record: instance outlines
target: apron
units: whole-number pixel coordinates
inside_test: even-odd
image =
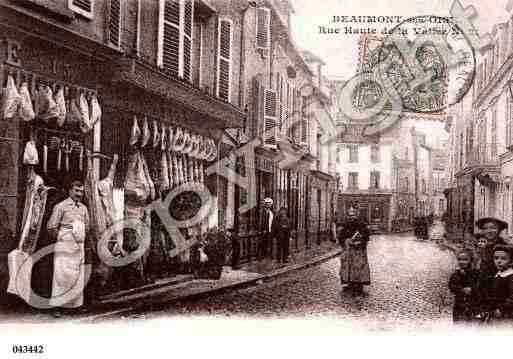
[[[340,276],[342,284],[353,283],[368,285],[370,284],[370,270],[367,257],[367,252],[366,248],[356,248],[349,246],[341,254]]]
[[[83,223],[75,221],[72,228],[61,228],[58,233],[54,257],[54,272],[52,286],[52,297],[50,301],[51,306],[61,307],[76,308],[83,305],[83,291],[85,286],[84,267],[85,249],[84,251],[85,231],[85,227]]]

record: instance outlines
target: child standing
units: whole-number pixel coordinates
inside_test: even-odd
[[[476,236],[477,251],[476,260],[476,269],[481,269],[482,262],[486,260],[486,249],[488,244],[488,240],[483,236],[479,234],[477,235]]]
[[[487,296],[487,308],[494,321],[507,321],[509,322],[513,320],[513,247],[509,245],[498,245],[494,247],[493,256],[494,263],[497,271],[490,288],[490,292]]]
[[[473,267],[473,255],[471,250],[467,249],[463,249],[457,252],[458,269],[451,275],[449,282],[449,288],[455,297],[453,309],[453,322],[458,323],[465,322],[469,322],[473,319],[475,312],[475,306],[477,293],[478,273]]]

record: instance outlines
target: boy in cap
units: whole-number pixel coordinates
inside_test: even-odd
[[[493,250],[493,259],[497,271],[494,277],[486,297],[486,308],[488,312],[494,320],[502,321],[506,320],[512,322],[513,318],[513,247],[509,245],[496,245]]]

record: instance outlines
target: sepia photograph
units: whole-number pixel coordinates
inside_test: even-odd
[[[8,357],[64,358],[77,350],[75,340],[97,343],[77,351],[81,355],[170,356],[167,346],[186,345],[173,355],[205,356],[217,336],[240,338],[227,344],[235,354],[267,349],[272,357],[329,356],[324,340],[335,346],[343,332],[347,355],[380,356],[379,348],[392,344],[384,335],[397,334],[408,357],[417,351],[415,335],[474,335],[466,343],[490,334],[513,335],[513,138],[513,0],[0,0],[0,326],[11,333],[0,340],[1,350]],[[318,352],[301,351],[302,343],[319,339]],[[119,341],[116,351],[109,339]],[[383,343],[368,349],[368,342]]]

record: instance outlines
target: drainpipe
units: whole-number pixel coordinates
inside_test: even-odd
[[[136,21],[136,29],[135,50],[135,54],[138,58],[140,55],[140,44],[141,24],[141,0],[137,0]]]

